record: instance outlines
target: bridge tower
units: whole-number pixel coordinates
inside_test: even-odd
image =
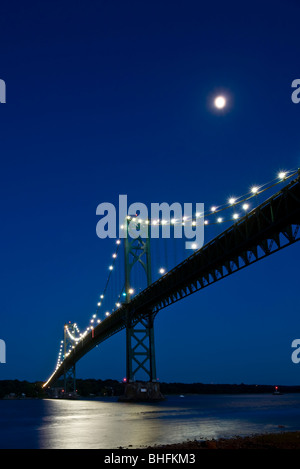
[[[133,319],[133,315],[134,309],[129,308],[127,313],[126,322],[126,382],[125,395],[120,400],[142,401],[140,400],[150,401],[163,399],[159,389],[159,383],[157,383],[156,370],[154,338],[154,316],[151,310],[145,316],[145,311],[143,311],[142,317]],[[125,266],[125,286],[126,302],[130,304],[134,286],[132,282],[132,276],[133,270],[138,268],[146,282],[146,287],[152,283],[151,270],[151,262],[149,224],[145,224],[146,229],[141,230],[139,225],[136,221],[136,226],[140,234],[136,237],[131,237],[129,227],[131,220],[128,216],[126,222],[126,236],[124,240]],[[146,382],[138,379],[138,375],[142,373],[146,378]]]
[[[66,398],[70,397],[74,397],[76,393],[76,383],[75,362],[74,365],[67,369],[65,363],[64,366],[64,397]],[[71,337],[75,335],[76,326],[70,322],[64,325],[64,362],[68,352],[72,346],[73,342]]]

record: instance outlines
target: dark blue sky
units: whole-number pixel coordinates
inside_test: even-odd
[[[106,280],[113,242],[96,237],[96,206],[102,202],[117,202],[119,194],[127,194],[130,202],[202,202],[208,206],[221,203],[231,195],[245,194],[251,185],[271,181],[279,170],[300,167],[300,106],[291,101],[291,82],[300,76],[299,51],[299,4],[294,0],[262,2],[212,2],[206,6],[198,1],[121,2],[113,1],[7,2],[1,5],[0,28],[0,76],[7,84],[7,103],[0,105],[1,297],[0,337],[7,345],[7,364],[0,364],[0,379],[46,380],[55,365],[64,322],[71,320],[85,328]],[[300,384],[300,367],[291,362],[291,341],[300,337],[298,281],[299,245],[295,245],[163,311],[157,316],[155,331],[158,375],[161,381]],[[120,333],[91,352],[78,363],[77,377],[122,379],[125,373],[125,333]],[[227,113],[221,115],[210,110],[209,101],[220,90],[230,96],[231,106]]]

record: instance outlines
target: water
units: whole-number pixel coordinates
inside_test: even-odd
[[[259,433],[300,430],[300,394],[287,394],[278,396],[270,395],[195,395],[182,398],[178,396],[168,396],[167,400],[158,404],[140,404],[118,403],[116,398],[108,398],[88,400],[0,400],[0,448],[59,449],[116,449],[120,447],[133,448],[180,442],[188,440],[251,435]]]

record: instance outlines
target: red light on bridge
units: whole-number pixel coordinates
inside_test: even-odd
[[[127,378],[125,376],[123,379],[124,384],[125,383],[127,382]]]

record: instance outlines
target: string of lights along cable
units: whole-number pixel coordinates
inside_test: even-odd
[[[116,238],[108,267],[107,279],[103,289],[99,294],[95,309],[85,330],[81,331],[76,323],[72,323],[72,331],[66,323],[65,327],[68,337],[68,348],[64,350],[64,340],[60,341],[58,357],[54,373],[62,365],[63,361],[71,352],[95,326],[103,321],[111,314],[119,308],[129,294],[130,299],[144,288],[139,283],[138,275],[134,280],[134,284],[125,292],[121,248],[122,240]],[[136,223],[151,225],[187,225],[196,226],[201,223],[205,225],[205,236],[209,227],[213,228],[226,223],[235,223],[247,213],[251,212],[259,203],[259,196],[266,191],[270,191],[297,174],[298,169],[292,170],[281,170],[274,179],[265,184],[252,186],[247,193],[240,196],[229,196],[226,202],[218,205],[213,205],[202,213],[195,213],[193,217],[173,218],[169,220],[159,219],[136,219]],[[168,239],[151,242],[151,257],[153,276],[153,281],[166,274],[171,267],[190,255],[190,251],[183,248],[185,239],[179,240],[181,245],[180,254],[177,247],[170,248],[172,237]],[[195,242],[191,247],[194,251],[200,248]],[[157,246],[157,255],[152,253]],[[128,216],[128,222],[134,217]],[[125,229],[125,225],[121,225],[121,230]],[[164,242],[164,248],[160,245]]]

